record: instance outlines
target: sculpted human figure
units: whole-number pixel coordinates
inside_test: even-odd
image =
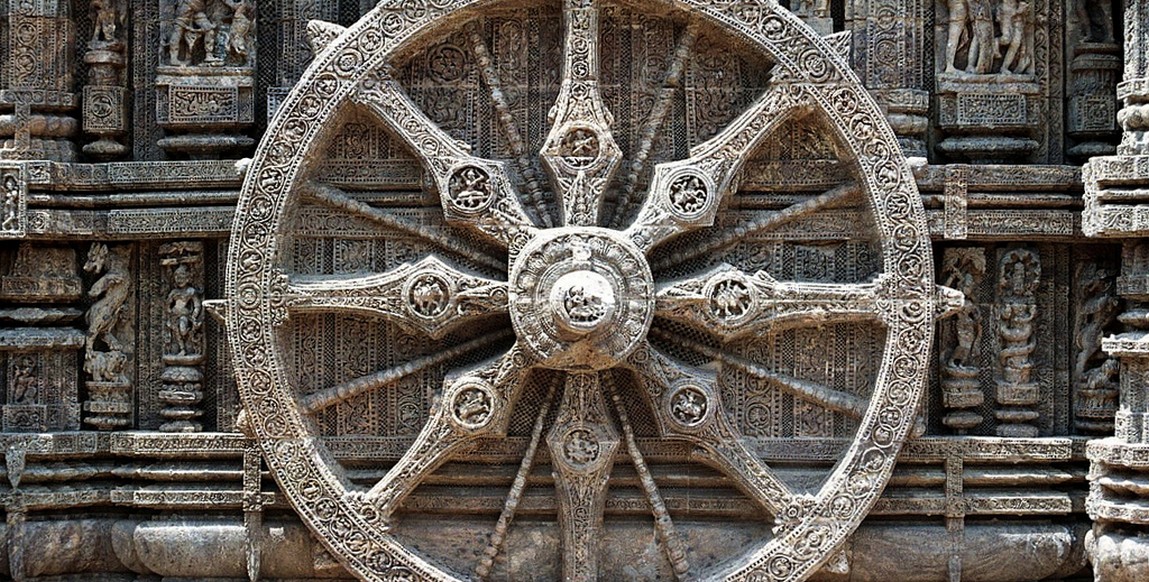
[[[228,40],[228,50],[230,54],[243,64],[248,64],[250,49],[250,36],[253,19],[253,5],[246,0],[223,0],[226,5],[233,10],[232,22]]]
[[[992,7],[988,0],[970,0],[970,9],[972,24],[972,41],[970,47],[967,68],[967,72],[982,74],[992,73],[995,58],[1000,57],[1000,50],[994,34],[994,23]]]
[[[168,325],[171,343],[170,349],[176,354],[181,355],[195,354],[199,353],[195,338],[201,327],[202,302],[199,289],[190,284],[191,272],[186,264],[179,264],[173,272],[174,287],[167,296],[169,315]]]
[[[91,43],[111,43],[116,42],[117,26],[122,17],[116,0],[92,0],[90,5],[94,18],[93,33]]]
[[[1075,12],[1082,39],[1086,41],[1093,41],[1105,43],[1111,43],[1115,41],[1112,6],[1111,0],[1073,0]],[[1100,25],[1102,33],[1100,37],[1095,34],[1093,25],[1095,21]]]
[[[205,54],[204,63],[219,63],[221,59],[215,55],[216,41],[216,24],[212,22],[206,13],[206,0],[177,0],[171,35],[168,40],[168,47],[171,65],[185,65],[190,64],[192,52],[202,36]],[[182,52],[186,58],[181,58]]]
[[[1033,30],[1032,20],[1033,16],[1032,7],[1030,1],[1002,0],[999,19],[1002,31],[1001,46],[1008,46],[1002,65],[1002,73],[1008,74],[1015,73],[1027,73],[1031,72],[1033,61],[1030,47]]]
[[[17,187],[15,185],[15,179],[11,176],[5,177],[2,222],[0,225],[0,230],[9,231],[19,229],[19,195]]]
[[[965,300],[955,319],[956,344],[949,358],[949,366],[960,368],[966,366],[970,359],[973,349],[982,330],[978,307],[972,300],[978,278],[985,271],[984,256],[979,263],[977,258],[955,253],[946,257],[946,263],[943,271],[949,274],[942,284],[958,289],[963,293]]]
[[[946,73],[955,73],[959,71],[955,64],[957,53],[969,40],[967,32],[968,18],[968,0],[948,0],[949,20],[946,53]]]
[[[37,397],[37,378],[35,374],[35,361],[32,356],[24,355],[17,360],[14,367],[13,393],[12,402],[18,404],[29,404],[34,403]]]

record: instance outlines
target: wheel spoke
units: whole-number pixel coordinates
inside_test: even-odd
[[[622,153],[611,132],[612,118],[603,101],[600,90],[599,35],[599,10],[596,0],[564,0],[564,19],[565,33],[563,59],[563,79],[558,98],[552,112],[552,127],[541,152],[541,159],[562,199],[562,222],[569,226],[592,226],[597,224],[606,189],[622,161]]]
[[[747,158],[772,131],[795,116],[812,110],[813,103],[803,85],[790,83],[773,84],[752,106],[715,137],[693,148],[689,159],[657,164],[646,200],[634,224],[626,230],[628,236],[639,248],[647,250],[675,236],[712,225],[722,200],[737,189],[737,177]]]
[[[499,122],[526,186],[528,198],[544,226],[549,228],[553,226],[550,214],[545,207],[543,186],[538,175],[527,154],[525,142],[503,90],[503,85],[487,45],[479,31],[479,26],[471,26],[469,32],[470,46],[484,81],[487,85],[498,116]]]
[[[354,97],[355,101],[365,106],[418,156],[436,184],[446,219],[450,222],[467,225],[507,247],[513,247],[520,235],[529,235],[535,229],[516,194],[505,163],[476,157],[470,154],[470,147],[451,137],[427,117],[411,100],[396,81],[373,77],[372,82],[364,84]]]
[[[777,519],[793,501],[793,494],[785,483],[749,449],[729,418],[721,402],[714,372],[674,362],[646,342],[628,360],[627,367],[634,371],[656,419],[661,437],[688,441],[696,447],[692,455],[698,460],[716,468],[735,481],[738,487]]]
[[[653,149],[659,132],[663,127],[674,102],[674,95],[680,87],[681,79],[694,45],[699,35],[699,26],[694,22],[686,27],[673,53],[673,60],[668,68],[655,102],[639,135],[639,140],[621,187],[619,197],[613,217],[612,226],[618,226],[625,219],[634,196],[640,176]]]
[[[346,382],[342,384],[300,398],[300,408],[304,413],[312,414],[361,394],[386,387],[404,378],[442,364],[506,339],[512,335],[508,332],[505,331],[483,336],[463,343],[459,345],[419,359]]]
[[[884,315],[884,303],[878,300],[883,297],[884,277],[873,283],[848,284],[840,283],[778,282],[764,270],[750,275],[730,265],[723,265],[700,277],[667,283],[660,287],[656,295],[656,315],[681,322],[713,333],[724,341],[750,335],[760,336],[786,327],[857,321],[880,320]]]
[[[313,182],[300,186],[301,194],[308,199],[333,209],[341,210],[377,224],[391,231],[410,236],[461,257],[465,257],[479,264],[503,271],[507,269],[506,261],[483,253],[472,245],[459,244],[458,239],[441,232],[407,222],[396,217],[390,213],[357,200],[344,191],[331,185]],[[449,232],[447,227],[437,230]]]
[[[530,441],[505,502],[487,547],[475,571],[477,580],[486,580],[490,575],[495,559],[501,551],[510,526],[527,485],[527,481],[533,468],[538,447],[542,439],[542,434],[546,426],[546,421],[552,409],[558,382],[552,382],[540,407],[533,426]]]
[[[836,390],[814,382],[799,379],[769,370],[749,360],[682,337],[663,332],[652,330],[651,335],[672,342],[759,379],[769,382],[780,389],[806,401],[819,405],[829,410],[855,418],[861,418],[865,413],[869,404],[865,398],[847,392]]]
[[[526,357],[517,344],[501,357],[462,373],[449,375],[444,381],[443,391],[436,399],[429,418],[412,446],[376,485],[365,494],[365,501],[374,504],[385,519],[389,519],[405,498],[430,474],[456,453],[472,445],[481,438],[505,435],[511,411],[519,396],[525,374],[530,368],[524,364]]]
[[[656,271],[673,267],[688,261],[716,253],[747,239],[764,233],[768,233],[793,221],[821,210],[834,207],[858,198],[863,193],[859,185],[851,182],[837,187],[818,195],[775,212],[770,212],[746,225],[726,230],[709,239],[698,244],[685,245],[682,250],[660,260],[652,262],[652,269]]]
[[[677,532],[665,503],[651,472],[637,444],[633,428],[613,379],[606,383],[622,428],[627,450],[651,507],[659,540],[674,571],[677,579],[681,580],[688,578],[690,569],[684,540]]]
[[[422,332],[436,340],[464,323],[492,313],[505,313],[507,309],[507,284],[466,273],[451,267],[432,255],[414,264],[406,263],[386,273],[363,276],[337,276],[295,277],[290,280],[287,292],[289,311],[348,312],[382,317]]]
[[[619,436],[610,419],[603,395],[599,372],[583,373],[568,373],[556,421],[547,437],[555,477],[563,553],[563,580],[591,581],[597,579],[597,567],[608,481],[619,442]]]

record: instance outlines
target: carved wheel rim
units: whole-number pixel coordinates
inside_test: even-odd
[[[493,2],[474,0],[386,0],[330,42],[281,106],[251,164],[238,206],[227,270],[227,327],[241,399],[272,474],[299,515],[351,572],[366,580],[454,578],[401,544],[388,530],[388,515],[424,475],[477,436],[497,436],[505,427],[523,371],[537,365],[566,371],[559,413],[547,437],[568,506],[595,513],[594,498],[578,491],[601,480],[620,441],[611,421],[597,420],[610,398],[595,370],[617,367],[633,371],[665,437],[685,440],[776,517],[776,534],[738,561],[711,572],[679,572],[680,576],[767,580],[802,580],[827,561],[867,514],[891,474],[922,395],[937,302],[928,233],[913,177],[879,109],[829,43],[775,3],[687,0],[664,4],[740,37],[776,63],[771,88],[725,130],[692,150],[690,159],[656,165],[648,194],[632,226],[616,231],[595,227],[603,185],[619,163],[594,82],[596,51],[584,52],[575,16],[598,16],[593,0],[567,0],[567,62],[571,81],[560,94],[556,120],[541,156],[562,199],[563,228],[538,228],[509,181],[507,164],[476,158],[423,117],[392,81],[380,77],[392,56],[416,39],[462,24]],[[652,313],[663,311],[667,316],[702,321],[734,336],[745,325],[810,317],[810,311],[866,315],[887,328],[883,360],[853,441],[815,495],[795,495],[748,451],[722,411],[713,374],[672,362],[645,340]],[[282,355],[279,331],[291,309],[359,308],[414,322],[433,337],[454,324],[465,286],[470,301],[510,311],[518,341],[506,355],[480,367],[449,374],[424,431],[396,467],[368,493],[349,484],[306,416],[317,404],[299,397]],[[787,112],[820,109],[847,148],[880,235],[882,274],[873,284],[792,287],[727,268],[681,284],[654,285],[648,264],[631,265],[659,243],[683,233],[711,226],[722,198],[733,194],[742,160]],[[406,139],[436,183],[447,219],[509,249],[510,284],[461,274],[432,257],[379,277],[347,281],[338,292],[291,282],[277,267],[283,227],[307,185],[305,165],[330,127],[325,122],[347,100],[366,106]],[[534,272],[531,257],[549,252],[545,243],[563,238],[584,239],[580,245],[559,245],[561,272]],[[564,524],[565,561],[588,560],[586,531]],[[404,297],[402,309],[383,300]],[[796,298],[796,312],[780,308]],[[576,393],[594,402],[572,403]]]

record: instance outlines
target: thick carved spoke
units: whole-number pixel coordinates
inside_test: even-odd
[[[388,519],[407,496],[430,474],[455,454],[485,437],[505,436],[511,410],[521,391],[523,377],[529,368],[526,364],[528,358],[516,344],[503,356],[465,372],[449,375],[444,381],[443,390],[432,407],[430,417],[410,449],[366,495],[366,500],[376,505],[383,516]]]
[[[563,578],[568,581],[592,581],[597,579],[597,567],[608,481],[619,442],[619,436],[610,419],[603,395],[599,372],[568,374],[556,421],[546,439],[553,461],[563,547]]]
[[[488,237],[511,248],[521,235],[529,235],[535,229],[516,194],[504,162],[482,159],[471,155],[469,146],[451,137],[428,118],[411,100],[395,80],[377,78],[361,87],[354,99],[371,111],[418,155],[436,184],[447,221],[468,225]]]
[[[656,315],[675,320],[712,332],[725,341],[747,335],[762,335],[786,326],[811,325],[882,319],[883,313],[883,278],[874,283],[854,284],[832,284],[801,282],[779,282],[763,270],[751,275],[729,265],[723,265],[700,277],[663,284],[656,293]]]
[[[494,565],[495,558],[499,555],[506,540],[510,526],[527,486],[527,481],[533,468],[537,452],[547,420],[552,409],[558,382],[552,382],[544,400],[537,413],[528,447],[524,454],[512,485],[488,543],[487,548],[475,570],[477,580],[487,580]]]
[[[819,405],[829,410],[856,418],[861,418],[867,410],[868,401],[860,396],[830,388],[814,382],[799,379],[772,371],[744,358],[681,337],[652,329],[651,335],[672,342],[757,378],[767,381],[776,387],[806,401]]]
[[[564,44],[563,79],[558,99],[552,111],[552,128],[543,146],[541,157],[561,197],[563,224],[570,226],[592,226],[597,224],[605,191],[621,163],[622,153],[611,132],[613,120],[602,99],[599,84],[599,9],[595,0],[564,0],[565,39]]]
[[[656,271],[678,265],[685,262],[719,252],[749,238],[773,231],[791,222],[821,210],[834,207],[859,198],[862,193],[860,186],[851,182],[837,187],[818,195],[775,212],[771,212],[742,226],[718,233],[712,238],[697,244],[687,245],[679,251],[656,262],[652,262],[652,270]]]
[[[333,186],[315,182],[311,182],[300,186],[301,194],[308,199],[331,208],[343,211],[372,222],[392,232],[407,235],[454,254],[504,272],[507,267],[505,260],[486,255],[472,245],[468,246],[459,243],[457,238],[449,235],[449,230],[444,228],[432,229],[413,224],[397,218],[393,214],[355,199],[346,192]]]
[[[387,273],[364,276],[342,276],[298,277],[290,280],[287,291],[287,302],[291,311],[349,312],[383,317],[420,331],[436,339],[462,324],[491,313],[507,312],[507,284],[469,274],[451,267],[434,257],[427,257],[414,264],[406,263]]]
[[[778,519],[793,500],[792,491],[747,446],[729,419],[720,399],[716,378],[713,372],[673,362],[647,342],[630,356],[626,365],[636,373],[645,395],[653,411],[662,437],[688,441],[696,447],[693,454],[697,459],[718,469],[734,480],[741,490]]]
[[[657,164],[647,197],[634,224],[625,233],[639,248],[647,250],[677,235],[712,225],[722,200],[737,188],[737,176],[749,156],[771,132],[797,114],[808,112],[813,105],[802,85],[785,83],[773,85],[762,94],[752,106],[715,137],[693,148],[690,159]]]

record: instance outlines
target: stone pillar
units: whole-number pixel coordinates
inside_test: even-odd
[[[74,113],[78,100],[73,90],[73,68],[75,36],[68,0],[41,0],[36,2],[9,2],[7,12],[0,17],[6,20],[0,39],[4,55],[2,80],[3,90],[0,96],[0,159],[73,161],[77,154],[72,139],[79,129]]]
[[[1125,75],[1116,92],[1125,106],[1117,115],[1123,132],[1117,155],[1093,158],[1082,170],[1086,188],[1083,230],[1090,236],[1123,240],[1122,274],[1117,283],[1117,292],[1127,301],[1126,311],[1118,317],[1128,331],[1102,341],[1102,350],[1120,361],[1118,406],[1113,437],[1088,442],[1090,492],[1086,509],[1095,523],[1087,543],[1097,580],[1103,582],[1149,580],[1149,495],[1144,494],[1149,486],[1149,240],[1149,194],[1149,82],[1149,0],[1125,0]]]
[[[118,140],[127,132],[127,90],[123,85],[123,71],[126,65],[127,46],[124,40],[128,30],[124,24],[126,15],[121,12],[119,3],[115,0],[92,0],[93,30],[83,61],[89,66],[88,84],[83,89],[83,131],[96,137],[95,141],[84,146],[83,152],[99,160],[108,160],[120,157],[127,152],[127,146]]]
[[[867,87],[886,111],[888,120],[896,133],[906,156],[926,157],[926,133],[928,128],[929,93],[926,89],[925,68],[927,61],[924,52],[926,34],[925,19],[925,2],[921,0],[871,0],[867,2],[848,2],[846,8],[847,29],[852,31],[854,67]]]
[[[1069,157],[1082,162],[1093,156],[1112,155],[1117,151],[1115,145],[1119,135],[1116,119],[1116,103],[1113,97],[1122,69],[1121,48],[1113,24],[1113,0],[1071,0],[1067,6],[1067,44],[1069,48],[1067,58],[1071,59],[1068,74],[1068,92],[1067,133],[1072,145],[1068,148]]]

